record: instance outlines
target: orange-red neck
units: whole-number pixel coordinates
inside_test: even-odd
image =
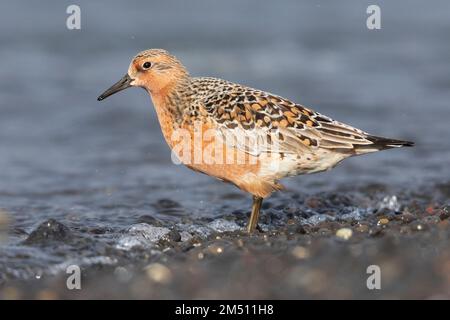
[[[167,142],[171,147],[171,136],[174,130],[178,128],[181,124],[184,111],[189,107],[189,94],[188,96],[189,85],[188,78],[183,81],[173,84],[169,84],[157,92],[149,92],[151,96],[158,118],[162,131]]]

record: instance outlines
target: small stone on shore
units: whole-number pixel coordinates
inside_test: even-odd
[[[352,237],[353,233],[352,229],[348,228],[342,228],[338,230],[337,229],[336,236],[340,239],[344,240],[348,240]]]

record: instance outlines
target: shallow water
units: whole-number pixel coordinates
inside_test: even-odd
[[[73,262],[85,265],[117,265],[122,258],[140,262],[143,252],[129,249],[136,246],[146,248],[151,256],[153,245],[175,228],[184,243],[192,237],[204,238],[217,232],[235,231],[244,225],[251,199],[235,188],[171,163],[170,153],[162,137],[150,99],[143,90],[131,89],[100,103],[95,98],[126,72],[130,58],[140,50],[152,47],[165,48],[177,55],[194,75],[216,76],[273,92],[308,106],[327,115],[375,134],[416,141],[417,146],[349,159],[331,172],[289,179],[285,183],[290,191],[268,200],[262,230],[275,230],[287,222],[281,213],[293,210],[302,223],[310,225],[335,219],[335,214],[354,220],[365,219],[372,209],[387,206],[394,211],[414,200],[445,203],[449,196],[438,187],[449,182],[450,137],[450,82],[449,1],[435,1],[431,7],[420,1],[379,1],[382,11],[382,30],[369,32],[365,26],[367,1],[347,1],[336,3],[287,1],[280,5],[263,4],[255,0],[244,3],[233,0],[214,4],[205,0],[176,5],[162,2],[79,1],[82,12],[82,30],[70,31],[65,28],[66,4],[44,1],[33,5],[7,0],[0,3],[0,61],[3,79],[0,83],[0,236],[0,281],[36,278],[46,273],[54,274]],[[339,199],[332,213],[308,211],[303,202],[306,196],[317,196],[329,201],[334,193],[342,196],[346,194],[361,199],[352,204]],[[69,229],[64,237],[56,230],[52,241],[29,236],[51,218]],[[370,186],[375,186],[378,192],[369,192]],[[276,207],[272,220],[269,209]]]

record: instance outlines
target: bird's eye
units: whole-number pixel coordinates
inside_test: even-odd
[[[148,61],[144,63],[143,66],[144,69],[149,69],[151,66],[152,65],[150,61],[149,63]]]

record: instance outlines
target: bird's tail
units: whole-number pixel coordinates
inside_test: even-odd
[[[414,142],[401,140],[387,138],[375,136],[367,136],[369,137],[365,137],[374,144],[374,146],[378,147],[379,149],[380,150],[399,147],[410,147],[414,146]]]
[[[370,135],[364,137],[373,143],[369,145],[363,145],[355,146],[355,150],[356,154],[361,154],[378,151],[394,148],[405,147],[410,147],[414,146],[414,142],[402,140],[393,139]]]

